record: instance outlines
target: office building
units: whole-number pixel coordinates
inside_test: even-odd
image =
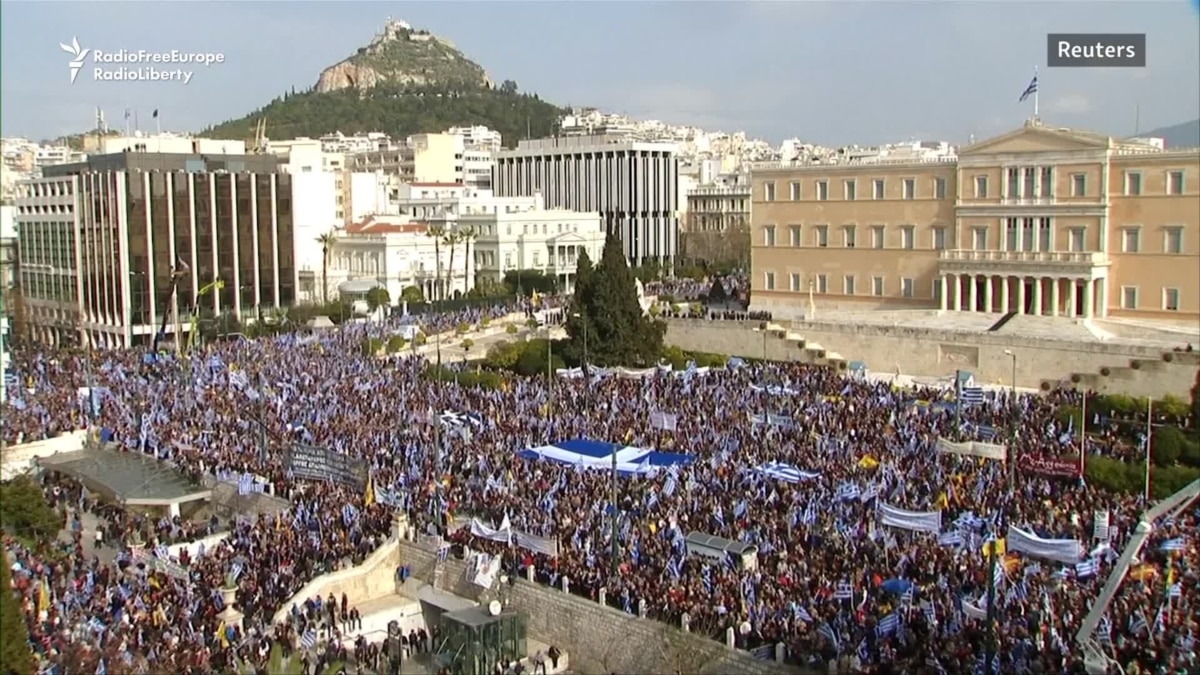
[[[278,160],[272,155],[214,155],[131,152],[90,156],[86,162],[45,168],[43,177],[23,182],[17,202],[21,286],[32,337],[53,344],[82,343],[110,347],[149,343],[169,310],[173,269],[188,269],[178,283],[177,297],[182,330],[194,305],[206,317],[230,313],[245,319],[259,309],[290,306],[297,300],[291,175],[277,172]],[[201,295],[218,278],[225,287]],[[173,334],[178,327],[167,316],[167,334]]]
[[[497,195],[504,197],[542,195],[548,208],[599,213],[608,236],[619,236],[630,265],[654,263],[669,265],[677,255],[680,205],[678,163],[674,144],[641,142],[617,136],[579,136],[520,141],[517,148],[498,152],[493,187]]]
[[[1197,322],[1200,312],[1200,149],[1163,150],[1160,145],[1047,126],[1033,120],[1015,131],[965,147],[955,155],[846,162],[828,158],[757,165],[752,172],[752,308],[785,317],[807,314],[811,288],[817,306],[840,308],[930,308],[950,311],[1014,313],[1081,318],[1130,317]]]

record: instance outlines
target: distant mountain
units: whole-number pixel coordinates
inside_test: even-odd
[[[1163,138],[1166,148],[1194,147],[1200,147],[1200,118],[1192,121],[1137,134],[1140,137]]]
[[[346,134],[379,131],[398,138],[416,133],[441,131],[454,126],[485,125],[500,132],[507,146],[528,134],[538,138],[554,134],[564,110],[533,95],[519,92],[517,83],[509,79],[495,87],[484,69],[458,51],[450,41],[401,22],[389,22],[382,33],[352,56],[323,70],[314,87],[307,91],[286,93],[246,116],[220,123],[199,133],[205,137],[253,141],[258,120],[266,119],[266,135],[271,138],[315,137],[339,131]]]

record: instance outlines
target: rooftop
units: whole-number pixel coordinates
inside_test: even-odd
[[[39,460],[40,466],[72,476],[90,487],[112,495],[124,503],[148,505],[161,505],[211,498],[211,491],[199,484],[193,482],[168,464],[147,455],[104,448],[86,448],[81,451],[46,457]]]
[[[365,220],[347,225],[343,231],[348,235],[369,234],[424,234],[428,229],[428,223],[400,220],[390,221],[378,216],[368,216]]]

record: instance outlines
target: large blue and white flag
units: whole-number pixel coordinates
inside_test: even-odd
[[[1022,94],[1019,99],[1019,102],[1024,102],[1038,92],[1038,76],[1035,74],[1031,81]]]

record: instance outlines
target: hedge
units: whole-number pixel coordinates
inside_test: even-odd
[[[1124,462],[1116,459],[1100,456],[1088,456],[1086,464],[1086,479],[1090,485],[1118,493],[1141,494],[1145,486],[1145,464]],[[1156,499],[1164,498],[1178,491],[1200,477],[1200,469],[1190,467],[1174,466],[1168,467],[1154,466],[1151,472],[1151,496]]]
[[[500,389],[504,386],[505,378],[501,373],[485,370],[475,370],[459,371],[446,366],[438,367],[434,365],[428,365],[425,370],[425,376],[436,381],[445,382],[457,382],[460,386],[470,388],[480,388],[492,390]]]

